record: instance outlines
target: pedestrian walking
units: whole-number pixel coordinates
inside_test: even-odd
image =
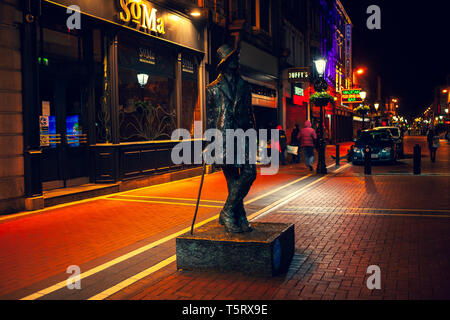
[[[427,138],[428,146],[430,152],[430,156],[431,162],[435,163],[436,162],[436,158],[437,150],[440,146],[439,128],[435,127],[437,128],[430,128],[427,134]]]
[[[293,159],[294,161],[294,163],[300,163],[300,141],[299,139],[300,129],[298,124],[295,124],[295,128],[293,130],[291,134],[291,145],[295,147],[298,147],[297,155],[294,155]]]
[[[278,150],[279,154],[279,158],[282,165],[285,165],[286,163],[285,159],[285,155],[287,147],[287,136],[285,131],[283,130],[282,129],[281,125],[278,125],[276,129],[279,131],[279,144],[275,146],[276,150]]]
[[[315,140],[317,140],[317,135],[315,130],[313,129],[310,121],[306,121],[305,124],[304,128],[300,131],[300,145],[302,149],[303,155],[305,159],[305,163],[308,168],[312,171],[313,171],[313,169],[312,165],[314,161],[314,152]]]

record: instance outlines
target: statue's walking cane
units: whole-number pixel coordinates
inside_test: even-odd
[[[200,199],[201,195],[202,188],[203,186],[204,178],[206,170],[206,163],[204,159],[203,158],[203,153],[202,155],[203,169],[202,174],[200,186],[197,200],[195,212],[193,220],[191,227],[191,235],[193,235],[194,224],[195,224],[196,219],[199,206]]]

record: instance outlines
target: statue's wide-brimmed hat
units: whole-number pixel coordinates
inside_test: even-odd
[[[220,61],[218,65],[217,64],[217,69],[221,69],[226,63],[230,58],[238,53],[238,50],[236,49],[233,50],[229,45],[225,44],[220,47],[219,48],[217,51],[217,56]]]

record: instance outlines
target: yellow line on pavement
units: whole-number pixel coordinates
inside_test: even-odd
[[[303,186],[297,191],[278,200],[266,207],[256,212],[248,217],[249,220],[253,219],[258,216],[259,216],[260,219],[262,216],[267,214],[288,203],[299,196],[303,193],[307,191],[306,189],[311,186],[331,176],[326,175],[322,177],[304,186]],[[344,166],[343,166],[333,172],[335,173],[349,166],[349,164],[348,164]]]
[[[57,209],[75,205],[89,202],[98,200],[102,200],[112,196],[116,196],[129,193],[151,188],[159,187],[179,182],[181,182],[192,179],[199,178],[199,176],[191,177],[174,181],[167,182],[150,186],[143,187],[125,191],[100,196],[71,202],[61,204],[45,208],[32,211],[26,211],[13,214],[2,217],[0,217],[0,221],[13,219],[18,217],[37,214]],[[217,174],[219,172],[216,172],[209,175]]]
[[[435,209],[437,210],[429,209],[404,209],[382,208],[366,208],[360,207],[356,208],[348,207],[319,207],[322,209],[329,209],[350,210],[356,210],[377,211],[385,211],[406,212],[425,212],[434,213],[432,212],[441,213],[450,213],[450,210],[445,210]],[[311,209],[311,206],[305,206],[303,207],[292,207],[293,210]],[[288,212],[288,209],[284,211]]]
[[[165,267],[176,260],[176,255],[174,255],[149,268],[109,288],[98,294],[89,298],[88,300],[103,300],[110,296],[140,280]]]
[[[104,199],[107,200],[119,201],[138,202],[145,203],[164,204],[172,205],[191,206],[196,206],[196,204],[194,203],[171,202],[167,201],[160,201],[146,200],[130,199],[116,198],[112,198],[111,197]],[[199,207],[219,208],[222,208],[222,206],[208,205],[199,204]]]
[[[116,285],[88,299],[89,300],[102,300],[118,292],[126,287],[151,274],[161,269],[177,259],[175,254],[167,259],[148,269],[147,269],[140,273],[123,281]],[[272,211],[278,207],[291,200],[301,194],[304,189],[317,183],[330,176],[323,176],[317,180],[310,183],[304,186],[302,186],[300,190],[279,200],[249,216],[248,219],[250,220],[256,217],[261,214],[266,212],[266,210]],[[219,215],[217,215],[212,218],[208,219],[209,220],[218,218]],[[345,165],[336,171],[343,169],[349,165]],[[296,180],[297,182],[302,180],[306,177]],[[276,191],[272,191],[267,194],[271,194]],[[285,186],[291,185],[294,183],[290,183]],[[196,227],[200,226],[199,223]],[[203,222],[200,224],[204,224]]]
[[[112,260],[80,274],[80,280],[87,277],[100,272],[108,268],[131,258],[146,251],[175,238],[190,231],[190,226],[178,232],[165,237],[159,240],[144,246]],[[52,286],[25,297],[19,300],[34,300],[53,292],[63,288],[67,285],[67,279]],[[195,227],[197,228],[205,224],[217,219],[219,215],[214,216],[196,224]]]
[[[123,195],[123,197],[141,198],[156,199],[176,200],[189,201],[197,201],[197,199],[191,198],[179,198],[171,197],[153,196],[149,196],[131,195]],[[204,199],[206,200],[199,200],[202,202],[223,203],[225,203],[225,201],[214,200],[210,200]],[[115,196],[117,195],[112,195]]]
[[[172,234],[154,242],[116,258],[106,263],[100,265],[80,274],[79,277],[80,280],[100,272],[108,268],[131,258],[150,249],[175,238],[190,231],[190,226],[176,233]],[[63,288],[67,285],[67,280],[64,280],[50,287],[44,289],[20,299],[21,300],[34,300],[53,292]],[[286,197],[268,206],[249,216],[250,220],[262,213],[268,208],[271,212],[276,205],[278,207]],[[218,214],[194,225],[194,229],[215,220],[220,216]],[[325,176],[311,183],[301,187],[301,190],[322,180],[330,176]],[[285,185],[284,187],[287,187],[312,175],[308,175]],[[267,196],[282,189],[281,187],[264,194]],[[290,198],[299,193],[298,190],[297,192],[288,196]],[[111,195],[99,197],[100,198],[105,199],[112,196]],[[102,294],[103,299],[107,297],[104,290]],[[348,166],[347,164],[334,172],[336,172]],[[160,263],[167,261],[176,256],[173,256]],[[111,289],[108,293],[113,294]],[[259,196],[258,199],[262,198],[264,196]],[[253,199],[245,203],[250,203]],[[107,199],[111,201],[115,199]]]
[[[435,214],[437,215],[426,214],[420,215],[422,214],[400,214],[396,213],[392,214],[386,213],[380,213],[358,212],[328,212],[324,211],[320,212],[321,211],[311,212],[299,212],[283,210],[279,210],[278,213],[287,213],[294,214],[292,213],[307,214],[319,214],[340,215],[368,215],[379,216],[400,217],[422,217],[443,218],[450,218],[450,215],[443,215]]]

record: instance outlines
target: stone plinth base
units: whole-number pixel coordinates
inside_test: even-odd
[[[234,271],[252,275],[273,276],[287,271],[294,254],[295,246],[294,225],[277,223],[251,223],[253,231],[249,233],[239,234],[227,234],[224,227],[215,222],[213,222],[194,230],[194,235],[187,233],[176,239],[177,268],[186,270]]]

